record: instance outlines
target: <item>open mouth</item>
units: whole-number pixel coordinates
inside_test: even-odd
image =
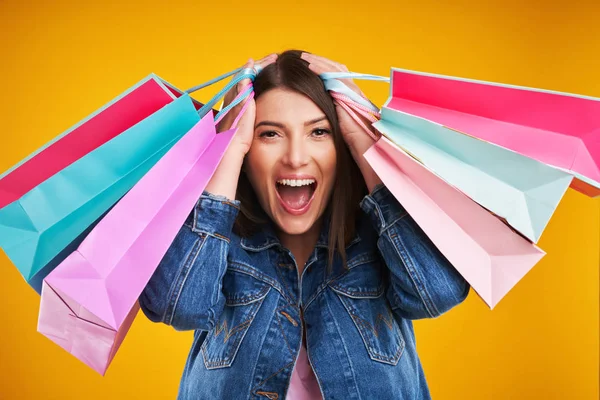
[[[299,215],[304,213],[308,210],[316,192],[317,182],[315,178],[308,178],[304,179],[281,179],[276,182],[276,189],[278,197],[283,207],[287,212],[295,215]]]

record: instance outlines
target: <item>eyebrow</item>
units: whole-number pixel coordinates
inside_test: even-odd
[[[255,129],[256,129],[261,126],[272,126],[277,127],[281,129],[285,129],[285,125],[281,123],[272,121],[262,121],[255,125]],[[303,126],[309,126],[317,123],[327,119],[327,117],[326,116],[322,116],[305,122]]]

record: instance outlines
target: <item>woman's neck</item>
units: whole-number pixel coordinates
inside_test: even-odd
[[[278,235],[282,245],[290,250],[296,260],[299,276],[303,273],[304,267],[318,240],[322,224],[322,219],[319,219],[307,232],[297,235],[291,235],[281,231],[279,231]]]

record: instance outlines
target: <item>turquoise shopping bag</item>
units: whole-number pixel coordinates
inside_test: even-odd
[[[49,178],[13,202],[0,209],[0,246],[30,285],[40,294],[43,279],[68,256],[73,252],[108,211],[195,125],[206,115],[223,95],[244,79],[255,77],[256,71],[239,68],[188,90],[180,97]],[[234,78],[209,101],[202,106],[188,95],[235,74]],[[245,97],[239,97],[216,115],[215,120],[241,102]]]
[[[425,165],[428,169],[484,207],[506,221],[511,226],[532,242],[537,243],[554,212],[573,179],[572,175],[525,156],[493,144],[453,130],[427,120],[398,111],[386,105],[382,110],[382,119],[374,124],[376,128],[402,149]]]
[[[40,294],[42,280],[60,260],[59,256],[83,238],[96,221],[126,193],[178,140],[201,119],[191,98],[186,94],[172,102],[116,137],[49,178],[17,200],[0,209],[0,246],[30,285]]]

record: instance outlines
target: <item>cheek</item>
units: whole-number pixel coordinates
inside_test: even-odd
[[[268,154],[273,153],[273,143],[267,143],[262,139],[257,136],[254,136],[252,143],[246,157],[252,164],[255,170],[264,170],[270,168],[272,163],[272,157],[266,157]]]
[[[335,174],[335,170],[337,165],[337,152],[335,151],[335,147],[332,142],[330,146],[324,146],[319,153],[316,159],[320,166],[321,170],[325,176],[331,176]]]
[[[330,146],[323,146],[318,153],[315,158],[319,166],[320,170],[329,189],[333,186],[335,179],[337,163],[337,154],[334,146],[332,142]]]
[[[268,199],[268,187],[274,166],[273,159],[275,158],[271,156],[265,147],[257,143],[253,144],[244,161],[244,170],[259,200],[264,207]]]

